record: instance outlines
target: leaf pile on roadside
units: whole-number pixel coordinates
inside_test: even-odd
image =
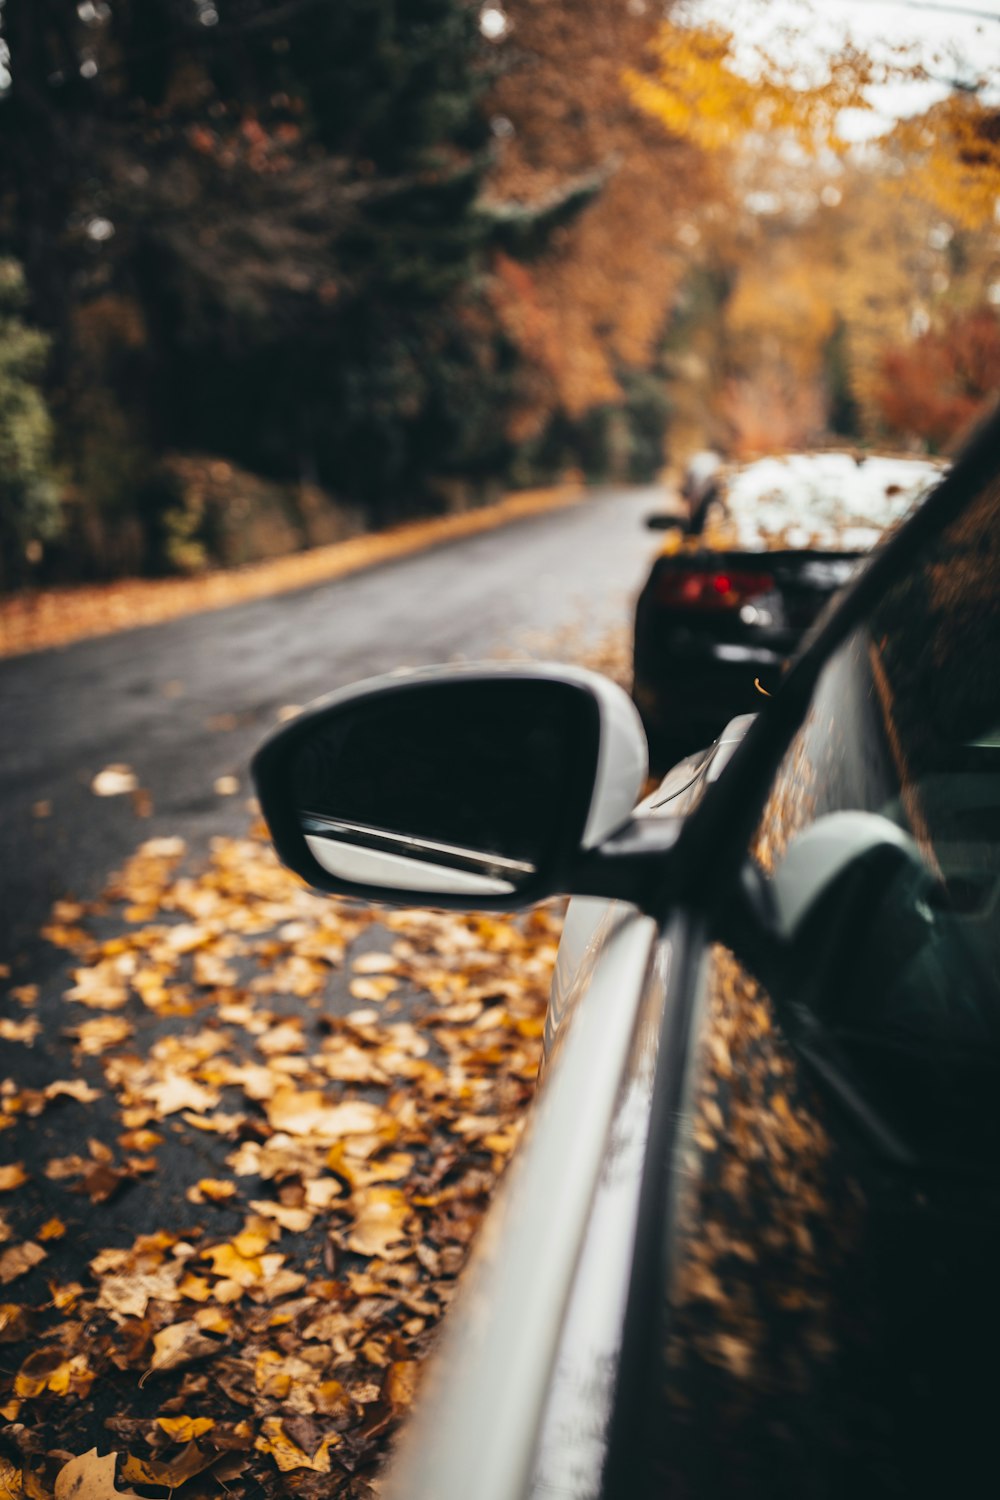
[[[2,1492],[38,1500],[108,1500],[131,1489],[185,1495],[366,1495],[388,1437],[415,1394],[421,1366],[500,1172],[514,1147],[535,1078],[560,916],[547,907],[512,918],[370,909],[317,896],[281,868],[258,830],[246,839],[216,839],[206,868],[187,871],[180,839],[149,839],[93,906],[57,902],[45,935],[68,955],[61,1032],[47,1041],[59,1075],[31,1089],[9,1079],[0,1089],[0,1123],[16,1146],[2,1170],[0,1341],[6,1344],[0,1390]],[[6,1033],[26,1048],[40,1045],[21,1008]],[[46,1150],[50,1119],[66,1149]]]

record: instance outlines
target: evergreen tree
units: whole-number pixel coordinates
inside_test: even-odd
[[[25,325],[19,314],[24,301],[24,284],[20,267],[10,259],[0,261],[0,583],[7,586],[21,582],[34,547],[53,532],[57,518],[57,494],[51,472],[51,424],[40,386],[49,344],[43,335]]]

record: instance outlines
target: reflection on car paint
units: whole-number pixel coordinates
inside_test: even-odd
[[[532,1500],[595,1500],[599,1493],[619,1355],[662,1024],[672,952],[666,940],[655,949],[608,1140],[607,1150],[571,1295],[541,1427],[534,1477],[526,1495]]]

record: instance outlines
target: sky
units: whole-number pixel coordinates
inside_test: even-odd
[[[876,114],[845,111],[840,132],[847,139],[860,140],[880,134],[899,116],[921,112],[948,93],[948,80],[979,85],[982,98],[1000,103],[1000,0],[685,0],[671,12],[672,18],[697,24],[712,20],[736,33],[741,70],[753,75],[755,48],[763,46],[781,59],[795,62],[809,77],[822,67],[822,58],[850,40],[876,58],[889,58],[893,47],[906,46],[908,60],[922,65],[929,77],[922,82],[894,83],[871,89],[870,100]]]

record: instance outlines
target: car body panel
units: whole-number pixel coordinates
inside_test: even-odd
[[[417,1414],[390,1474],[386,1500],[469,1500],[512,1500],[525,1492],[535,1459],[536,1439],[576,1267],[606,1156],[609,1136],[657,938],[654,921],[632,910],[616,922],[539,1092],[526,1137],[484,1225],[456,1307],[452,1311]]]

